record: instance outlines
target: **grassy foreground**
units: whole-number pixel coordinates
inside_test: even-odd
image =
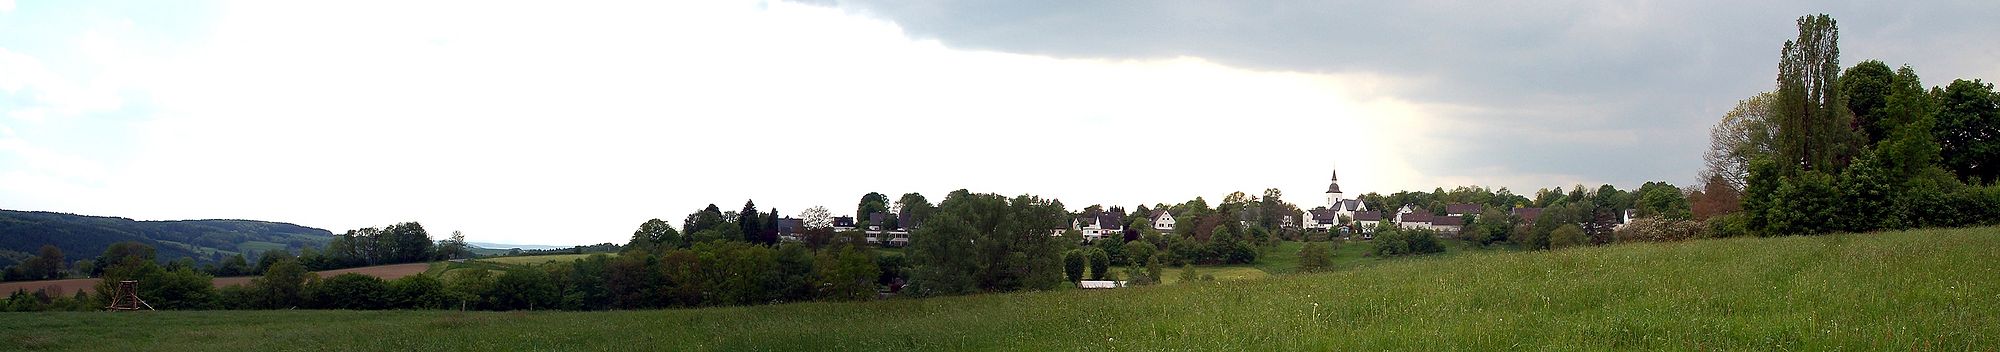
[[[0,349],[111,350],[976,350],[1353,350],[1357,349],[1478,350],[1780,349],[1789,350],[1983,350],[2000,346],[2000,227],[1766,239],[1742,239],[1613,246],[1530,253],[1489,252],[1390,261],[1342,272],[1113,290],[1081,290],[855,303],[815,303],[685,310],[577,312],[296,311],[0,314]]]

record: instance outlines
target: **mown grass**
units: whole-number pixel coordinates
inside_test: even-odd
[[[0,349],[101,350],[962,350],[1628,350],[1991,350],[2000,342],[2000,228],[1969,229],[1607,246],[1543,252],[1468,251],[1459,254],[1383,261],[1339,272],[1109,290],[1073,290],[849,303],[815,303],[680,310],[581,312],[295,311],[0,314]]]

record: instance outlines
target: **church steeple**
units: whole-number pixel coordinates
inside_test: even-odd
[[[1332,173],[1331,182],[1329,188],[1325,193],[1337,194],[1341,193],[1339,188],[1337,175],[1337,171]]]
[[[1339,187],[1337,175],[1337,171],[1332,173],[1329,188],[1326,192],[1327,202],[1327,207],[1330,209],[1340,209],[1339,203],[1342,201],[1344,195]]]

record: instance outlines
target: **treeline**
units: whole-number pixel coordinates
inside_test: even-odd
[[[1708,195],[1725,199],[1707,203],[1728,205],[1727,198],[1740,198],[1739,207],[1719,209],[1722,232],[1764,235],[1790,235],[1870,231],[1927,227],[1951,227],[2000,223],[2000,187],[1992,183],[2000,174],[2000,94],[1979,79],[1958,79],[1945,86],[1926,89],[1912,66],[1893,69],[1882,61],[1868,60],[1842,70],[1839,62],[1837,23],[1828,15],[1800,17],[1798,38],[1784,44],[1775,91],[1748,98],[1714,127],[1704,175]]]

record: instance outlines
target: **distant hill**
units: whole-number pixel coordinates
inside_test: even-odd
[[[51,212],[0,210],[0,265],[11,265],[33,255],[44,244],[54,244],[64,252],[67,260],[72,261],[96,257],[112,244],[124,241],[137,241],[153,246],[162,261],[187,257],[195,258],[199,262],[213,262],[238,253],[254,253],[277,249],[294,250],[308,246],[324,247],[333,234],[327,230],[286,223],[246,220],[205,220],[139,221],[117,217],[90,216]]]

